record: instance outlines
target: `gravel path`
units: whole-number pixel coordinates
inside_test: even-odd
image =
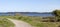
[[[18,20],[12,19],[8,19],[11,21],[15,24],[15,27],[33,27],[31,25],[25,22]]]

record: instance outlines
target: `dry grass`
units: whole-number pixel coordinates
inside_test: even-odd
[[[41,22],[42,18],[43,17],[39,17],[33,16],[35,17],[31,16],[4,16],[4,18],[10,18],[20,20],[22,20],[29,23],[33,26],[38,27],[58,27],[60,24],[59,22]]]

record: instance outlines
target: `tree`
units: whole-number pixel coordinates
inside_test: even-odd
[[[59,16],[60,18],[60,10],[57,10],[53,11],[53,12],[55,16]]]
[[[54,13],[55,16],[55,19],[58,21],[60,21],[60,10],[56,10],[52,12]]]

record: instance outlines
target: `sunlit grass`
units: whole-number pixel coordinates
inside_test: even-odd
[[[14,24],[12,22],[5,18],[0,18],[0,27],[14,27]]]
[[[20,20],[27,22],[30,24],[35,27],[58,27],[60,24],[59,22],[41,22],[42,18],[42,17],[30,16],[4,16],[4,18],[10,18]],[[1,17],[2,17],[2,16],[1,15]]]

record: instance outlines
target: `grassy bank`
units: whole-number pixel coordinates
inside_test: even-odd
[[[12,22],[5,18],[0,18],[0,27],[14,27],[14,24]]]
[[[20,20],[30,23],[32,26],[37,27],[58,27],[60,24],[59,22],[41,22],[42,18],[43,17],[31,16],[4,16],[4,18],[10,18]],[[1,15],[0,17],[2,17]]]

